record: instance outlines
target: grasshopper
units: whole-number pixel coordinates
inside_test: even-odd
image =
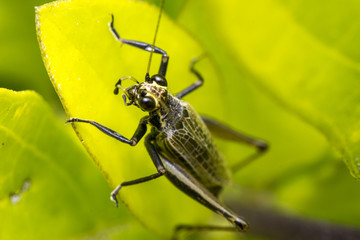
[[[174,96],[168,90],[168,84],[166,74],[169,58],[167,52],[154,45],[164,2],[161,6],[153,44],[132,40],[125,39],[120,36],[114,27],[114,16],[109,24],[110,30],[117,40],[125,44],[150,52],[150,56],[148,68],[144,82],[139,82],[133,77],[129,76],[120,78],[115,85],[114,93],[118,94],[120,89],[123,93],[123,98],[125,105],[130,106],[134,105],[149,114],[140,119],[137,129],[130,139],[94,121],[76,118],[70,118],[67,122],[87,123],[96,127],[105,134],[131,146],[136,146],[145,135],[147,131],[147,126],[151,125],[151,131],[145,136],[145,147],[157,170],[154,174],[133,180],[124,182],[117,186],[111,194],[111,198],[118,206],[117,194],[124,187],[146,182],[164,176],[183,192],[213,211],[221,215],[234,225],[230,227],[214,226],[202,226],[180,225],[175,229],[175,234],[181,230],[233,230],[244,231],[248,230],[248,224],[240,217],[220,201],[218,197],[222,190],[229,180],[229,170],[226,165],[223,157],[213,141],[211,132],[216,133],[221,137],[256,147],[258,151],[235,166],[235,171],[256,158],[267,150],[268,144],[261,140],[246,136],[213,119],[199,115],[189,103],[180,99],[202,86],[204,82],[202,75],[194,67],[198,59],[193,60],[190,65],[190,71],[197,77],[197,81]],[[150,76],[149,72],[152,53],[163,55],[162,56],[158,73]],[[136,83],[125,89],[121,84],[128,79]]]

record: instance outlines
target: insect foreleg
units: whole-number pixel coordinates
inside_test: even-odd
[[[122,42],[122,43],[130,45],[141,49],[149,52],[153,51],[153,52],[158,54],[162,54],[162,59],[160,65],[159,71],[158,73],[164,76],[166,75],[167,65],[168,65],[169,57],[166,52],[162,49],[158,47],[154,46],[154,50],[152,50],[152,44],[149,44],[144,42],[132,40],[124,39],[120,37],[120,36],[114,27],[114,17],[112,13],[112,20],[109,24],[110,28],[110,30],[118,41]]]
[[[190,93],[198,88],[203,85],[204,80],[202,76],[194,67],[194,66],[199,60],[199,58],[197,57],[193,59],[190,64],[190,70],[198,79],[197,81],[188,87],[177,94],[176,93],[176,97],[180,99],[186,95]]]
[[[240,143],[244,143],[256,147],[257,151],[240,162],[232,166],[232,172],[236,172],[247,165],[251,162],[259,157],[265,153],[269,146],[265,141],[251,137],[245,135],[236,131],[229,127],[209,117],[201,116],[203,120],[213,135],[213,136],[228,140],[235,141]]]
[[[153,162],[156,167],[158,172],[154,174],[144,177],[130,181],[127,181],[122,183],[114,189],[112,193],[111,194],[111,200],[115,202],[116,206],[118,206],[118,201],[116,197],[116,196],[122,187],[127,186],[133,185],[149,181],[157,178],[165,174],[165,169],[155,148],[151,142],[153,140],[154,136],[150,134],[146,137],[145,142],[145,146]]]
[[[75,122],[79,122],[88,123],[96,127],[101,131],[107,135],[112,137],[124,143],[134,146],[139,142],[146,132],[147,130],[148,117],[146,116],[141,119],[137,128],[134,134],[131,139],[129,139],[120,134],[115,131],[104,126],[94,121],[87,120],[75,118],[71,118],[66,122],[70,123]]]

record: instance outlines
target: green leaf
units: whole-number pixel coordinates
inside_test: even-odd
[[[359,211],[359,184],[350,177],[338,159],[343,160],[353,176],[359,178],[358,158],[359,154],[359,110],[357,106],[360,99],[358,58],[359,26],[355,24],[358,14],[359,4],[352,1],[340,4],[336,1],[327,2],[299,1],[258,0],[254,1],[188,1],[176,20],[203,44],[220,70],[224,88],[223,96],[226,100],[226,121],[230,124],[269,141],[271,150],[262,158],[236,175],[236,182],[248,188],[272,193],[263,197],[270,205],[292,210],[300,214],[359,226],[359,222],[355,212]],[[239,151],[239,147],[230,145],[226,155],[235,157]]]
[[[168,75],[169,87],[172,92],[177,92],[194,82],[194,76],[189,73],[188,64],[192,58],[206,52],[208,57],[199,63],[199,68],[206,80],[203,88],[186,98],[200,112],[219,119],[237,129],[265,139],[270,143],[271,149],[265,156],[234,176],[234,181],[247,189],[242,189],[240,201],[244,199],[250,200],[255,209],[259,201],[273,208],[289,209],[293,212],[340,223],[359,225],[358,217],[360,193],[358,183],[353,180],[339,160],[339,156],[344,160],[353,175],[358,176],[357,159],[359,149],[358,130],[358,91],[354,91],[357,85],[357,25],[353,25],[358,6],[354,3],[342,5],[339,9],[332,0],[323,13],[323,4],[304,1],[293,1],[257,0],[252,2],[218,1],[184,1],[180,12],[177,4],[165,7],[173,21],[162,15],[157,44],[170,54]],[[57,2],[43,6],[37,10],[37,31],[44,61],[55,88],[69,116],[94,120],[130,138],[143,114],[137,109],[125,107],[121,98],[112,94],[116,81],[120,77],[131,75],[140,81],[144,79],[149,55],[145,52],[115,41],[108,28],[111,12],[115,17],[115,26],[122,37],[152,43],[159,10],[142,2],[122,1],[88,2],[79,0]],[[122,199],[134,214],[148,227],[160,235],[169,236],[176,223],[204,223],[210,212],[178,191],[165,178],[147,183],[120,190]],[[113,187],[122,182],[154,173],[155,169],[143,146],[129,147],[101,133],[94,127],[76,123],[75,128],[84,145]],[[252,149],[228,143],[218,142],[231,165],[246,156]],[[160,60],[159,56],[154,55],[151,73],[156,73]],[[179,24],[202,44],[195,42],[181,29]],[[343,25],[350,32],[344,37]]]
[[[0,31],[2,36],[0,40],[0,87],[16,90],[23,90],[30,89],[34,90],[40,94],[50,103],[60,105],[57,97],[50,82],[39,53],[37,40],[35,36],[34,17],[33,6],[44,4],[47,0],[34,0],[30,1],[25,1],[20,4],[13,1],[0,1]]]
[[[37,30],[43,58],[51,79],[69,117],[76,117],[96,121],[128,137],[133,134],[143,113],[137,109],[129,108],[124,105],[122,98],[113,94],[114,86],[120,77],[131,75],[140,81],[144,80],[149,54],[116,41],[108,26],[113,13],[115,18],[115,27],[123,38],[138,39],[145,42],[152,42],[159,9],[142,2],[132,1],[80,1],[64,1],[47,4],[37,9]],[[122,189],[120,194],[121,198],[129,208],[146,226],[162,235],[171,235],[173,227],[179,223],[201,223],[212,213],[178,190],[164,178],[152,182]],[[75,124],[74,127],[82,142],[113,188],[122,182],[153,174],[156,170],[142,143],[133,148],[107,136],[92,126],[84,124]],[[161,20],[161,26],[157,43],[170,54],[170,59],[175,63],[169,65],[167,76],[170,80],[170,91],[179,92],[197,79],[187,70],[191,59],[204,53],[200,46],[164,15]],[[199,109],[221,108],[220,83],[213,80],[217,74],[209,70],[205,76],[209,81],[207,89],[213,89],[212,98],[194,98],[193,104]],[[151,74],[157,72],[161,56],[153,55]],[[210,61],[205,59],[198,66],[210,66]]]
[[[360,37],[359,31],[360,27],[354,24],[354,18],[358,18],[357,11],[360,5],[352,2],[338,6],[334,0],[323,11],[323,4],[305,0],[299,2],[289,1],[260,0],[249,2],[230,1],[222,2],[205,2],[189,3],[187,8],[204,8],[203,18],[195,25],[201,26],[201,21],[206,21],[212,28],[202,29],[200,34],[190,19],[191,11],[186,11],[187,17],[182,21],[198,36],[208,43],[216,41],[217,46],[221,46],[220,50],[231,54],[231,58],[239,69],[243,69],[243,73],[288,110],[315,127],[322,133],[341,156],[351,172],[355,177],[360,178],[360,172],[358,164],[360,153],[359,122],[360,110],[355,107],[360,99],[360,91],[353,91],[359,87],[359,69],[357,44]],[[213,43],[209,50],[215,56],[219,54]],[[227,91],[233,91],[238,88],[233,85]],[[213,31],[217,32],[217,36],[210,36]],[[240,88],[241,84],[233,83]]]
[[[71,239],[83,236],[93,237],[106,236],[110,238],[131,237],[139,237],[144,236],[144,232],[136,222],[135,224],[123,206],[118,212],[108,200],[110,189],[104,178],[81,147],[74,135],[64,131],[64,123],[56,119],[50,109],[38,95],[31,91],[21,92],[0,89],[0,180],[1,184],[0,197],[0,222],[1,228],[0,239]]]

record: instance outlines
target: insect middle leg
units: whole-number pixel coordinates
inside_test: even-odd
[[[117,40],[125,44],[127,44],[141,49],[149,52],[153,51],[153,52],[158,54],[162,54],[162,57],[160,65],[159,71],[158,73],[164,76],[166,75],[167,67],[169,59],[169,57],[166,52],[162,49],[151,44],[139,41],[125,39],[120,37],[120,36],[114,27],[114,16],[112,13],[112,20],[109,24],[110,30]]]
[[[149,181],[155,179],[164,175],[165,173],[165,169],[156,150],[154,146],[151,142],[154,138],[154,136],[150,133],[145,139],[145,146],[157,170],[157,173],[148,176],[133,180],[124,182],[119,185],[115,188],[111,194],[111,200],[115,202],[116,206],[118,206],[118,202],[116,196],[121,189],[121,188],[125,186],[129,186]]]
[[[192,84],[188,87],[177,94],[176,93],[176,97],[180,99],[186,95],[192,92],[198,88],[203,85],[204,80],[202,76],[199,71],[198,71],[194,68],[195,64],[199,61],[199,57],[196,57],[191,61],[190,66],[190,70],[198,79],[197,81]]]
[[[233,166],[232,167],[232,172],[236,172],[238,171],[259,157],[264,154],[267,150],[269,146],[265,141],[245,135],[236,131],[229,127],[211,118],[204,116],[200,116],[205,123],[209,129],[213,136],[232,141],[235,141],[240,143],[244,143],[256,147],[257,151],[241,161]]]

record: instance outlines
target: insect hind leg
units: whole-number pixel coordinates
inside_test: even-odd
[[[199,229],[208,230],[227,230],[231,229],[231,231],[246,231],[248,228],[248,224],[244,220],[225,205],[215,196],[200,182],[187,172],[183,167],[176,163],[169,160],[163,156],[161,156],[164,166],[166,170],[165,175],[174,185],[186,194],[194,199],[212,211],[222,216],[234,225],[232,227],[208,226],[199,226],[181,225],[176,228],[174,232],[175,240],[176,238],[177,232],[185,230],[195,230]]]
[[[110,30],[111,32],[117,40],[123,43],[149,52],[153,51],[154,53],[161,54],[162,56],[159,71],[158,73],[164,76],[166,75],[167,67],[169,59],[169,57],[166,52],[162,49],[158,47],[154,46],[153,48],[152,44],[147,43],[139,41],[125,39],[120,37],[114,26],[114,16],[115,15],[111,14],[112,19],[110,23],[109,24]]]
[[[265,141],[245,135],[236,131],[229,127],[211,118],[204,116],[200,116],[205,123],[209,129],[213,136],[228,140],[246,144],[255,147],[257,151],[233,166],[232,167],[232,172],[236,172],[255,160],[265,153],[268,150],[269,146]]]

